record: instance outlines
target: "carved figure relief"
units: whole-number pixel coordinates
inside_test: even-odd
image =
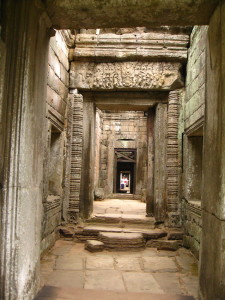
[[[153,62],[127,62],[105,63],[95,63],[78,63],[77,64],[71,74],[74,81],[74,85],[78,88],[99,89],[119,89],[124,88],[147,89],[155,89],[166,88],[173,84],[174,81],[180,78],[179,69],[179,63],[171,63],[163,62],[165,63]]]

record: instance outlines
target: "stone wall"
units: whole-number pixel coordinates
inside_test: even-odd
[[[186,88],[185,95],[183,99],[183,107],[184,131],[182,144],[183,150],[183,172],[182,176],[183,192],[183,222],[185,233],[184,242],[185,246],[189,247],[198,258],[201,239],[201,211],[202,189],[202,164],[203,142],[203,130],[205,114],[206,88],[206,46],[208,26],[197,26],[193,28],[190,41],[190,47],[188,51],[188,60],[187,69]]]
[[[186,91],[184,113],[185,131],[192,131],[199,127],[199,124],[203,124],[204,119],[205,105],[206,76],[206,42],[208,26],[195,26],[193,29],[190,40],[190,47],[188,51],[187,78],[186,76]]]
[[[224,143],[225,139],[225,70],[225,2],[221,0],[210,21],[207,40],[207,82],[205,124],[204,133],[203,162],[203,173],[202,206],[202,238],[200,250],[200,299],[208,300],[215,299],[221,300],[225,298],[225,246],[224,242],[225,238],[225,161],[225,147]]]
[[[183,239],[185,247],[190,248],[190,249],[197,259],[198,258],[199,258],[200,245],[201,241],[202,223],[202,216],[201,203],[198,202],[200,201],[188,201],[184,199],[183,200],[182,206],[183,220],[183,224],[184,232],[185,234]]]
[[[43,196],[43,167],[44,149],[43,144],[46,138],[46,120],[45,115],[46,103],[47,68],[48,46],[50,21],[42,6],[41,1],[8,1],[1,1],[3,8],[1,22],[1,50],[5,48],[5,69],[1,61],[1,71],[4,75],[4,86],[0,86],[2,106],[2,125],[0,137],[4,164],[0,164],[1,183],[0,196],[0,291],[1,299],[24,300],[33,299],[38,290],[39,282],[39,272],[41,233],[42,206]]]
[[[110,112],[102,111],[102,125],[103,127],[101,139],[100,153],[99,174],[99,179],[98,188],[104,188],[104,193],[105,197],[109,197],[114,192],[113,189],[114,176],[113,172],[114,168],[114,152],[116,148],[128,148],[137,149],[136,185],[135,193],[142,196],[144,200],[146,196],[147,156],[147,118],[143,111],[139,112],[130,111],[126,112]]]
[[[61,223],[62,217],[62,201],[64,197],[63,189],[64,181],[63,177],[65,164],[64,159],[65,150],[64,145],[66,141],[65,123],[68,99],[69,75],[69,64],[68,57],[69,49],[67,43],[67,37],[71,35],[67,32],[61,31],[56,31],[55,36],[50,38],[48,64],[47,91],[46,113],[47,119],[47,128],[48,132],[45,151],[44,193],[43,198],[43,208],[44,212],[42,222],[42,236],[41,251],[43,252],[54,244],[56,237],[56,227]]]

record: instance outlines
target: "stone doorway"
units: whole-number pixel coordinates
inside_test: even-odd
[[[115,150],[114,179],[114,193],[129,194],[135,194],[136,176],[136,149],[117,149]]]

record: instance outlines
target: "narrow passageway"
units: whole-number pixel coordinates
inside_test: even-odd
[[[41,266],[41,283],[44,287],[36,299],[74,299],[79,300],[83,299],[87,300],[92,299],[110,299],[115,300],[122,299],[137,300],[135,299],[162,300],[174,300],[197,299],[197,266],[196,261],[192,254],[186,249],[182,248],[176,251],[167,251],[147,248],[139,251],[107,251],[92,253],[84,249],[84,244],[69,240],[62,239],[57,241],[52,250],[42,259]],[[182,295],[189,295],[195,297],[182,297]]]
[[[58,240],[50,252],[41,261],[41,283],[43,287],[37,299],[70,299],[110,299],[114,300],[123,299],[174,300],[197,299],[197,277],[197,261],[188,249],[178,247],[177,251],[159,250],[161,243],[178,243],[169,239],[165,227],[157,228],[150,218],[146,217],[146,204],[140,200],[130,199],[106,199],[102,201],[95,201],[92,217],[83,225],[79,224],[72,237]],[[90,250],[101,250],[101,252],[88,252],[86,245],[93,240],[100,240],[104,236],[104,250],[91,248]],[[143,243],[137,243],[134,234],[140,235]],[[158,242],[154,248],[150,242]]]
[[[141,200],[131,199],[133,195],[127,195],[127,200],[124,195],[122,199],[120,194],[120,199],[106,199],[102,201],[94,201],[93,214],[94,215],[108,214],[121,215],[134,215],[145,216],[146,214],[146,203],[139,201]]]

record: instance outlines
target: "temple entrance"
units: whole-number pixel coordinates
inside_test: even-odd
[[[136,149],[116,149],[115,152],[115,162],[114,183],[114,193],[130,194],[134,194],[135,192],[136,167]]]
[[[134,185],[135,181],[134,174],[134,163],[123,163],[119,162],[118,164],[117,162],[117,166],[116,185],[117,183],[116,189],[116,193],[123,193],[130,194],[134,194]]]

